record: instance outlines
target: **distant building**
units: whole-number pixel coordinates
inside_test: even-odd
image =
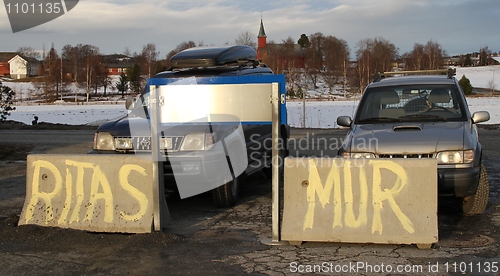
[[[9,76],[10,74],[10,69],[9,60],[10,60],[18,54],[14,52],[3,52],[1,53],[0,54],[0,76]]]
[[[278,57],[271,53],[277,51],[276,47],[281,47],[286,45],[284,44],[267,44],[267,36],[264,27],[263,21],[261,18],[259,33],[257,37],[258,41],[257,46],[257,60],[261,60],[267,64],[271,58],[275,58],[279,59],[272,64],[279,64],[282,68],[289,67],[285,64],[293,64],[293,68],[305,68],[305,57],[304,52],[302,48],[299,44],[294,44],[292,50],[290,51],[291,57],[289,56]]]
[[[127,69],[134,65],[126,64],[109,64],[107,65],[108,75],[121,75],[122,73],[127,74]]]
[[[132,58],[129,57],[125,55],[119,54],[111,54],[113,55],[109,55],[103,56],[103,57],[107,66],[108,73],[110,76],[113,75],[121,75],[122,73],[127,74],[127,70],[134,65]]]
[[[9,76],[15,79],[20,79],[32,76],[37,76],[40,74],[41,66],[41,62],[34,58],[30,58],[24,57],[14,52],[5,52],[0,54],[0,76]]]
[[[264,29],[263,20],[261,19],[260,27],[258,37],[257,35],[258,40],[257,55],[257,60],[263,59],[262,58],[262,52],[266,49],[267,43],[267,37]]]

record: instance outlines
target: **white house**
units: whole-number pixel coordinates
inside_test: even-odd
[[[26,58],[19,56],[21,55],[16,55],[8,61],[10,68],[10,74],[11,78],[16,79],[26,78],[26,77],[39,75],[40,67],[40,62],[33,58]]]

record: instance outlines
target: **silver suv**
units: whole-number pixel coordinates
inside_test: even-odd
[[[366,87],[353,120],[347,116],[341,116],[336,119],[339,126],[351,127],[339,152],[340,156],[348,158],[436,158],[438,165],[438,195],[443,196],[453,196],[463,199],[462,207],[464,214],[470,215],[482,213],[485,209],[488,202],[489,190],[489,183],[486,171],[481,162],[482,148],[478,138],[476,123],[488,121],[491,115],[485,111],[470,113],[464,94],[452,71],[446,75],[426,75],[379,78]]]

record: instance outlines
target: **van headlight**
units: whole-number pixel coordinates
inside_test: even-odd
[[[115,149],[113,138],[113,137],[110,133],[106,132],[96,132],[94,135],[94,142],[93,149],[96,150],[105,150],[114,151]]]
[[[466,150],[464,151],[446,151],[440,152],[437,154],[437,158],[438,164],[461,164],[472,163],[474,160],[474,151],[472,150]]]
[[[207,150],[211,149],[215,143],[215,133],[190,133],[192,134],[187,134],[184,138],[184,139],[180,148],[181,151]]]

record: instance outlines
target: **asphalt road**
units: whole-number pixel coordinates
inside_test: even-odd
[[[480,129],[480,137],[484,151],[484,161],[490,178],[491,192],[487,210],[481,216],[465,217],[459,213],[459,207],[453,200],[439,200],[439,242],[429,250],[421,250],[409,245],[348,244],[336,243],[305,243],[301,246],[282,245],[278,246],[264,245],[261,241],[271,236],[271,182],[262,173],[251,176],[242,190],[241,199],[236,207],[227,209],[213,207],[210,196],[205,194],[182,200],[170,198],[168,203],[173,220],[166,232],[136,235],[93,233],[66,229],[31,226],[17,226],[17,220],[21,210],[25,194],[26,154],[39,153],[74,154],[87,152],[92,146],[93,130],[29,130],[0,130],[0,275],[88,274],[93,275],[124,274],[139,275],[155,273],[174,275],[227,275],[242,274],[265,275],[287,275],[320,265],[326,273],[334,274],[329,268],[349,267],[348,274],[383,274],[444,275],[451,273],[474,275],[497,275],[500,270],[500,200],[500,151],[498,144],[500,131]],[[335,156],[336,150],[333,143],[340,145],[345,130],[311,130],[293,129],[292,133],[291,156]],[[383,271],[367,271],[366,264]],[[406,271],[395,273],[400,268]],[[348,265],[356,265],[355,269]]]

